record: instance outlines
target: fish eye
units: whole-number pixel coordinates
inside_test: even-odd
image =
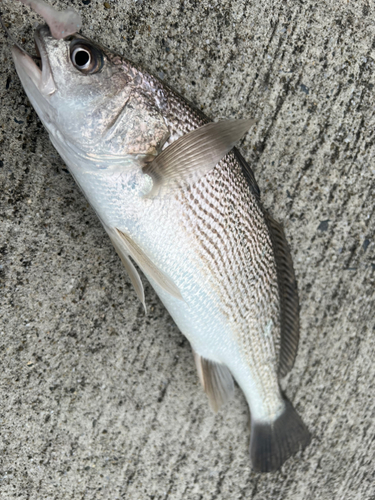
[[[103,65],[103,58],[101,52],[97,48],[90,44],[79,40],[73,40],[70,46],[70,55],[71,61],[75,68],[81,72],[85,74],[92,74],[100,71]]]

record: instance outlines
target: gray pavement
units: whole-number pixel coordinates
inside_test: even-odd
[[[233,401],[214,416],[198,383],[190,348],[149,285],[145,284],[149,313],[146,318],[120,262],[100,224],[64,166],[21,88],[4,34],[0,31],[0,256],[1,260],[0,323],[0,499],[172,499],[194,500],[375,499],[375,321],[375,222],[374,207],[375,185],[375,7],[371,1],[240,1],[120,0],[76,2],[53,2],[60,7],[72,3],[83,15],[83,32],[149,68],[213,118],[258,117],[258,125],[240,146],[251,165],[261,188],[263,201],[275,218],[283,222],[292,250],[299,285],[301,306],[301,341],[295,367],[282,384],[314,436],[308,449],[287,461],[279,472],[267,475],[252,473],[248,458],[249,430],[247,406],[239,388]],[[28,47],[32,47],[32,32],[39,18],[16,1],[2,0],[0,7],[11,32]]]

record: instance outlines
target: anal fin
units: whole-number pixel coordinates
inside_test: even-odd
[[[208,397],[211,408],[216,412],[220,409],[220,407],[232,397],[234,392],[234,385],[233,378],[229,369],[224,365],[209,360],[202,357],[193,350],[194,357],[198,373],[198,375],[204,390]]]

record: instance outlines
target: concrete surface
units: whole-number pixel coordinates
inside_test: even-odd
[[[235,400],[215,416],[210,411],[196,375],[190,348],[148,284],[145,289],[150,312],[146,318],[124,271],[101,226],[59,158],[20,86],[4,35],[0,30],[0,72],[1,300],[0,499],[182,499],[186,500],[243,499],[375,499],[375,349],[374,326],[375,237],[374,232],[375,159],[374,110],[375,13],[374,2],[334,0],[329,2],[265,0],[257,1],[109,0],[109,9],[100,1],[52,2],[60,7],[71,3],[83,13],[83,32],[142,63],[214,118],[258,116],[258,129],[242,143],[242,151],[254,169],[265,204],[276,218],[284,223],[292,250],[301,295],[301,340],[296,365],[282,385],[314,435],[311,445],[274,474],[262,475],[251,472],[248,457],[249,432],[247,406],[238,388]],[[31,48],[33,27],[39,18],[16,1],[4,0],[0,5],[12,33]]]

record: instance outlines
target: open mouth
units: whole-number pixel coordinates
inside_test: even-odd
[[[45,96],[51,95],[57,90],[52,75],[46,51],[41,33],[45,34],[48,29],[47,26],[41,26],[35,33],[35,43],[36,55],[34,56],[27,53],[24,49],[17,45],[12,46],[12,54],[18,71],[22,80],[21,74],[19,73],[25,72],[32,81],[39,91],[39,92]]]

